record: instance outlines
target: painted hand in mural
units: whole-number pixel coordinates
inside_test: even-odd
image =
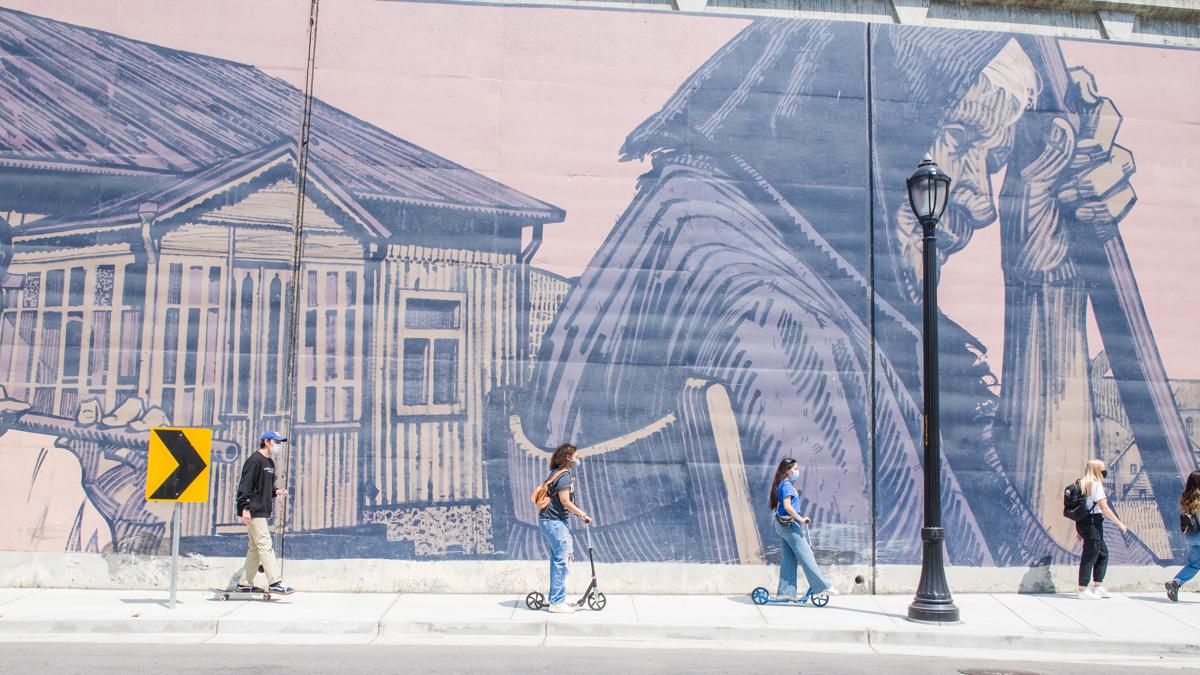
[[[1121,116],[1111,99],[1099,95],[1094,76],[1085,67],[1071,69],[1071,98],[1080,116],[1080,135],[1069,169],[1070,175],[1063,181],[1059,194],[1061,201],[1072,206],[1076,220],[1095,225],[1114,223],[1124,218],[1136,201],[1136,196],[1129,179],[1136,169],[1134,158],[1129,150],[1114,142],[1121,123]]]
[[[1076,154],[1076,135],[1073,127],[1065,117],[1056,115],[1025,126],[1036,129],[1034,136],[1041,141],[1033,159],[1022,166],[1011,166],[1008,185],[1002,192],[1012,194],[1016,204],[1006,204],[1002,210],[1001,227],[1007,261],[1005,272],[1010,280],[1045,280],[1048,275],[1062,276],[1069,273],[1060,270],[1069,253],[1065,229],[1061,225],[1061,213],[1058,188],[1064,180],[1064,175]]]

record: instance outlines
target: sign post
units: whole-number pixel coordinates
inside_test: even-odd
[[[172,509],[172,561],[170,585],[170,592],[169,609],[174,609],[176,604],[177,584],[177,565],[180,541],[181,524],[179,519],[180,509],[179,502],[175,502]]]
[[[208,428],[153,428],[150,433],[146,482],[146,501],[173,502],[171,522],[172,558],[169,607],[173,610],[176,604],[178,569],[178,559],[181,531],[180,502],[202,503],[208,501],[209,485],[209,471],[213,431]]]

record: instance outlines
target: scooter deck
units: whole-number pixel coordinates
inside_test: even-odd
[[[252,600],[271,601],[278,598],[268,590],[259,589],[252,591],[240,591],[233,589],[219,589],[213,588],[209,590],[216,595],[216,599],[220,601],[237,600]]]

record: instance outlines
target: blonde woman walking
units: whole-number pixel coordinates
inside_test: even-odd
[[[1107,515],[1125,535],[1127,528],[1110,508],[1103,482],[1108,473],[1103,461],[1092,459],[1088,462],[1079,481],[1081,492],[1085,496],[1086,516],[1076,523],[1077,534],[1083,542],[1083,548],[1078,577],[1079,599],[1098,599],[1111,597],[1103,585],[1108,563],[1108,551],[1104,538],[1104,519]]]

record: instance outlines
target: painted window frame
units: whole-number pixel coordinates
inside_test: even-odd
[[[363,389],[365,333],[364,318],[365,271],[361,265],[317,259],[304,262],[301,269],[300,308],[297,342],[298,355],[297,368],[298,386],[295,404],[297,419],[301,424],[346,423],[361,421],[363,413]],[[336,298],[329,298],[331,275]],[[351,274],[354,278],[352,298],[348,281]],[[313,330],[313,344],[309,345],[310,322]],[[316,287],[312,286],[314,275]]]
[[[137,389],[118,384],[118,367],[121,351],[121,326],[116,323],[125,311],[141,311],[141,306],[125,305],[126,268],[133,260],[127,252],[98,253],[15,260],[10,269],[11,276],[22,279],[20,286],[5,290],[7,300],[0,315],[0,378],[9,388],[9,393],[34,405],[36,410],[57,416],[75,417],[80,401],[96,399],[103,410],[112,409]],[[59,278],[61,283],[51,302],[48,276]],[[48,315],[59,325],[55,333],[49,336],[45,333]],[[101,268],[107,269],[106,284],[98,290]]]
[[[470,319],[468,315],[468,297],[466,292],[416,289],[403,289],[398,292],[397,335],[393,346],[395,357],[392,372],[397,384],[395,394],[395,412],[403,416],[449,416],[466,414],[467,325]],[[407,323],[408,313],[408,304],[410,300],[448,301],[457,303],[457,325],[453,328],[410,328]],[[422,379],[426,403],[406,404],[407,381],[405,377],[406,359],[406,343],[410,340],[428,340],[429,348],[424,356],[423,371],[426,376]],[[440,341],[453,340],[456,345],[454,383],[454,401],[445,403],[435,403],[437,385],[435,374],[437,368],[436,357],[436,342]]]

